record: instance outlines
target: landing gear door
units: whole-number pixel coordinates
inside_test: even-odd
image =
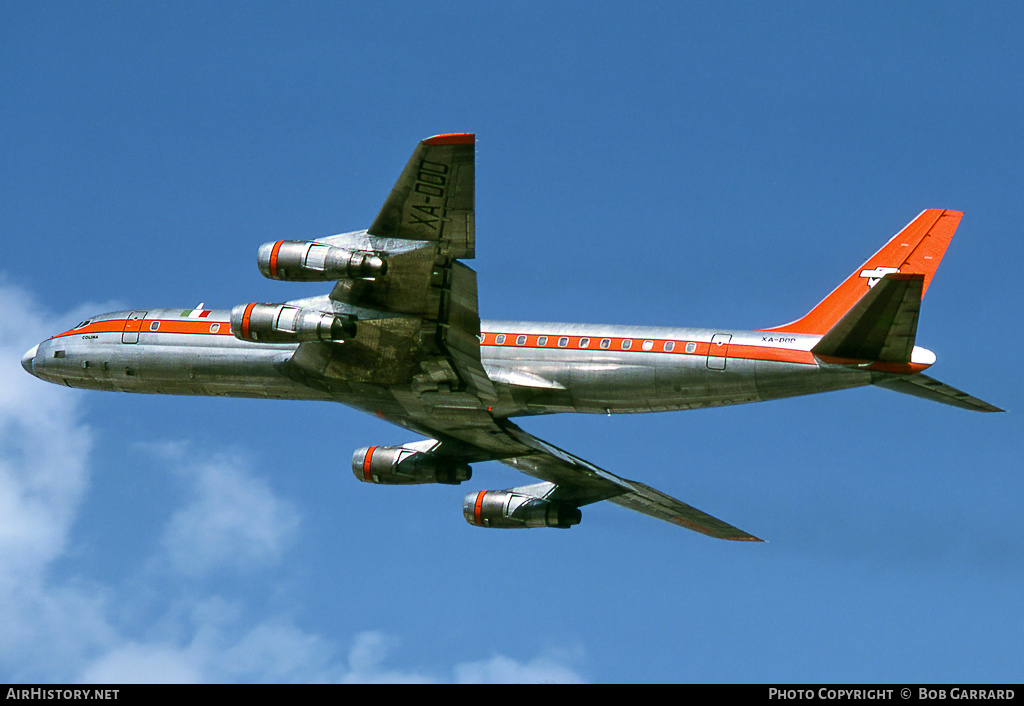
[[[139,332],[142,326],[142,322],[145,318],[147,311],[133,311],[126,319],[122,335],[122,343],[128,343],[133,344],[138,342],[139,338]]]
[[[727,361],[728,350],[731,339],[731,334],[714,334],[709,346],[706,367],[713,370],[725,370]]]

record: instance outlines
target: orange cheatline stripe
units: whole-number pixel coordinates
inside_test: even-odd
[[[188,334],[211,335],[232,335],[229,321],[224,320],[194,319],[175,318],[171,319],[152,319],[146,318],[145,322],[148,326],[140,332],[147,334]],[[121,333],[124,329],[126,321],[118,319],[94,322],[84,327],[67,331],[56,335],[50,338],[55,339],[75,335],[109,333]],[[158,330],[153,331],[151,325],[159,323]],[[211,330],[213,326],[217,326],[217,331]]]
[[[570,351],[582,350],[598,352],[661,353],[680,355],[725,357],[720,352],[728,344],[728,358],[805,364],[814,365],[816,360],[810,351],[786,348],[730,343],[713,348],[711,343],[684,340],[587,336],[568,336],[569,344],[565,347],[557,346],[557,339],[563,337],[556,334],[528,334],[525,343],[517,344],[517,338],[525,334],[488,332],[483,334],[483,345],[498,347],[552,349]],[[643,350],[643,343],[649,340],[654,343],[650,351]],[[548,339],[545,345],[540,345],[536,339],[544,335]],[[588,339],[587,348],[580,347],[580,339]],[[671,351],[665,351],[665,343],[675,344]],[[599,346],[606,338],[611,343],[605,348]],[[685,347],[690,344],[694,345],[693,352],[687,352]],[[499,335],[505,336],[503,343],[496,342]],[[630,342],[630,348],[623,348],[623,342]]]
[[[528,334],[525,345],[516,345],[518,336],[527,334],[505,333],[505,342],[499,345],[496,341],[497,333],[486,331],[482,345],[500,347],[546,349],[573,351],[648,353],[701,356],[715,355],[709,343],[674,339],[659,339],[608,337],[612,344],[606,349],[600,348],[601,337],[587,336],[560,336],[556,334]],[[765,346],[730,343],[728,358],[809,364],[815,364],[814,356],[809,351]],[[164,334],[233,335],[229,321],[215,321],[177,318],[167,319],[145,319],[148,324],[159,322],[159,331],[145,330],[146,334]],[[74,329],[55,335],[54,339],[73,335],[122,332],[126,320],[115,319],[95,322],[79,329]],[[247,305],[243,321],[243,336],[248,336],[247,321],[255,302]],[[915,372],[928,366],[901,368],[884,368],[891,372]],[[832,360],[826,358],[826,362],[842,364],[866,363],[872,361]],[[643,343],[649,340],[654,343],[650,351],[643,350]],[[559,338],[569,338],[569,343],[564,347],[558,346]],[[579,348],[580,339],[590,339],[587,348]],[[882,370],[883,366],[895,366],[899,364],[877,364],[871,369]],[[631,348],[623,350],[622,346],[623,341],[631,341]],[[666,342],[674,345],[671,351],[664,350]],[[546,335],[547,343],[540,345],[538,339]],[[689,344],[694,344],[694,350],[688,353],[685,348]],[[219,326],[217,331],[210,330],[213,325]]]
[[[95,333],[118,333],[122,332],[124,328],[125,320],[109,320],[92,323],[82,328],[69,330],[51,337],[54,339],[71,335]]]
[[[424,144],[435,146],[438,145],[457,145],[474,144],[475,140],[475,134],[471,133],[453,133],[434,136],[423,140]]]

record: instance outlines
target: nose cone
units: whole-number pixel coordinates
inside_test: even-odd
[[[38,344],[29,350],[22,356],[21,363],[24,369],[29,373],[34,375],[33,366],[33,362],[39,346]]]

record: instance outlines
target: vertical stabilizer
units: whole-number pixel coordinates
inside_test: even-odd
[[[916,275],[923,275],[922,298],[962,217],[962,212],[928,208],[903,229],[814,308],[803,317],[786,325],[765,329],[766,331],[825,335],[886,275],[893,273]]]

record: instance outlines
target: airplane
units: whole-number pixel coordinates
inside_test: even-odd
[[[581,507],[605,500],[697,532],[725,540],[762,541],[757,537],[637,481],[624,479],[526,432],[512,421],[514,417],[567,412],[614,414],[680,410],[754,402],[873,385],[970,410],[996,413],[1002,410],[923,374],[937,357],[915,343],[921,301],[963,214],[943,209],[926,209],[804,316],[788,324],[753,331],[479,320],[476,273],[461,261],[474,258],[475,135],[455,132],[421,140],[369,229],[303,241],[280,240],[259,246],[257,260],[261,273],[274,280],[334,283],[330,294],[278,303],[250,302],[225,311],[206,307],[121,311],[94,316],[26,351],[21,364],[33,376],[70,387],[125,392],[339,401],[428,438],[398,446],[368,446],[354,451],[351,469],[358,480],[378,484],[459,484],[472,478],[471,464],[499,460],[539,481],[510,489],[473,491],[463,498],[463,514],[470,525],[494,528],[569,528],[581,522]]]

